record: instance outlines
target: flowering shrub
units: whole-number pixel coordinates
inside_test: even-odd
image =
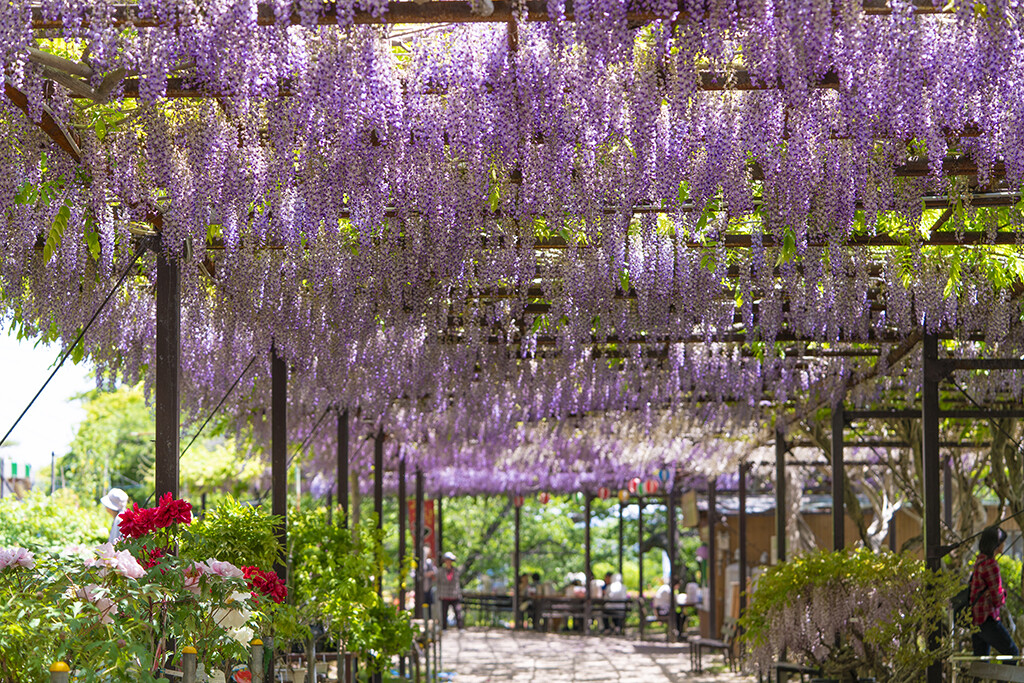
[[[178,657],[172,647],[195,646],[207,665],[222,665],[244,657],[260,616],[250,585],[242,570],[228,562],[210,559],[200,562],[176,556],[167,549],[175,547],[192,518],[189,503],[165,495],[154,509],[135,506],[121,517],[131,536],[116,545],[68,546],[57,554],[35,554],[23,548],[0,549],[0,681],[46,681],[48,664],[60,658],[69,663],[78,681],[154,683],[169,656]]]
[[[264,596],[272,600],[276,603],[283,603],[287,596],[287,589],[276,573],[262,570],[254,566],[242,567],[242,572],[253,588],[252,597]]]
[[[936,625],[945,623],[951,596],[959,589],[957,576],[929,571],[923,562],[905,555],[888,553],[874,554],[865,548],[852,551],[810,553],[772,568],[759,578],[745,615],[740,621],[752,660],[764,669],[785,650],[789,659],[801,660],[843,680],[854,674],[886,682],[918,681],[924,668],[950,651],[948,632],[932,645],[926,644]]]

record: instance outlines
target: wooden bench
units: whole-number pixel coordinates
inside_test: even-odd
[[[510,616],[510,621],[513,616],[513,596],[509,595],[477,593],[463,593],[462,606],[467,615],[470,610],[474,610],[492,626],[496,626],[499,620],[499,615],[507,612]]]
[[[769,683],[773,680],[777,683],[782,683],[789,678],[789,674],[795,674],[799,676],[801,683],[805,681],[807,676],[820,676],[822,671],[818,668],[792,662],[780,661],[772,663],[772,668],[774,671],[774,678],[770,674],[768,678]],[[759,672],[758,680],[762,681],[762,674]]]
[[[726,620],[723,630],[723,636],[722,640],[697,636],[691,636],[688,640],[690,646],[691,666],[692,671],[698,672],[703,670],[702,658],[705,650],[714,651],[722,651],[730,671],[735,671],[737,667],[734,645],[736,626],[735,620]]]
[[[548,597],[534,598],[532,604],[535,628],[539,631],[542,627],[549,631],[553,629],[556,620],[568,620],[581,621],[586,618],[586,600],[582,598],[558,597]],[[590,602],[590,619],[616,619],[621,618],[624,622],[630,611],[630,601],[616,601],[594,598]]]

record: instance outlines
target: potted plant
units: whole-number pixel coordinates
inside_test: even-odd
[[[866,549],[831,552],[816,551],[776,566],[764,573],[758,580],[740,624],[751,661],[767,671],[785,650],[788,659],[821,669],[827,677],[844,682],[871,677],[884,683],[920,680],[922,670],[951,651],[951,642],[947,628],[936,634],[936,625],[946,623],[951,596],[958,590],[958,577],[945,572],[931,572],[923,562],[907,555],[888,553],[875,554]]]

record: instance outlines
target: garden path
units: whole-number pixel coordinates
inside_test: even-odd
[[[454,673],[450,680],[454,683],[673,683],[685,681],[700,683],[748,683],[752,678],[726,672],[720,655],[704,656],[704,667],[720,673],[690,672],[690,660],[687,646],[646,641],[642,643],[617,637],[588,637],[548,634],[526,631],[468,629],[461,632],[449,629],[442,638],[442,671]]]

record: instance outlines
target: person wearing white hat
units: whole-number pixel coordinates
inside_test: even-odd
[[[455,555],[451,552],[444,552],[443,557],[443,566],[437,573],[437,590],[441,608],[441,620],[442,628],[447,628],[449,608],[455,612],[455,622],[460,631],[464,626],[461,604],[462,594],[461,583],[459,571],[454,567]]]
[[[113,518],[108,538],[108,542],[112,544],[115,543],[122,538],[120,527],[120,514],[127,509],[128,499],[128,495],[122,489],[114,487],[110,489],[107,494],[100,499],[100,503],[105,507]]]

